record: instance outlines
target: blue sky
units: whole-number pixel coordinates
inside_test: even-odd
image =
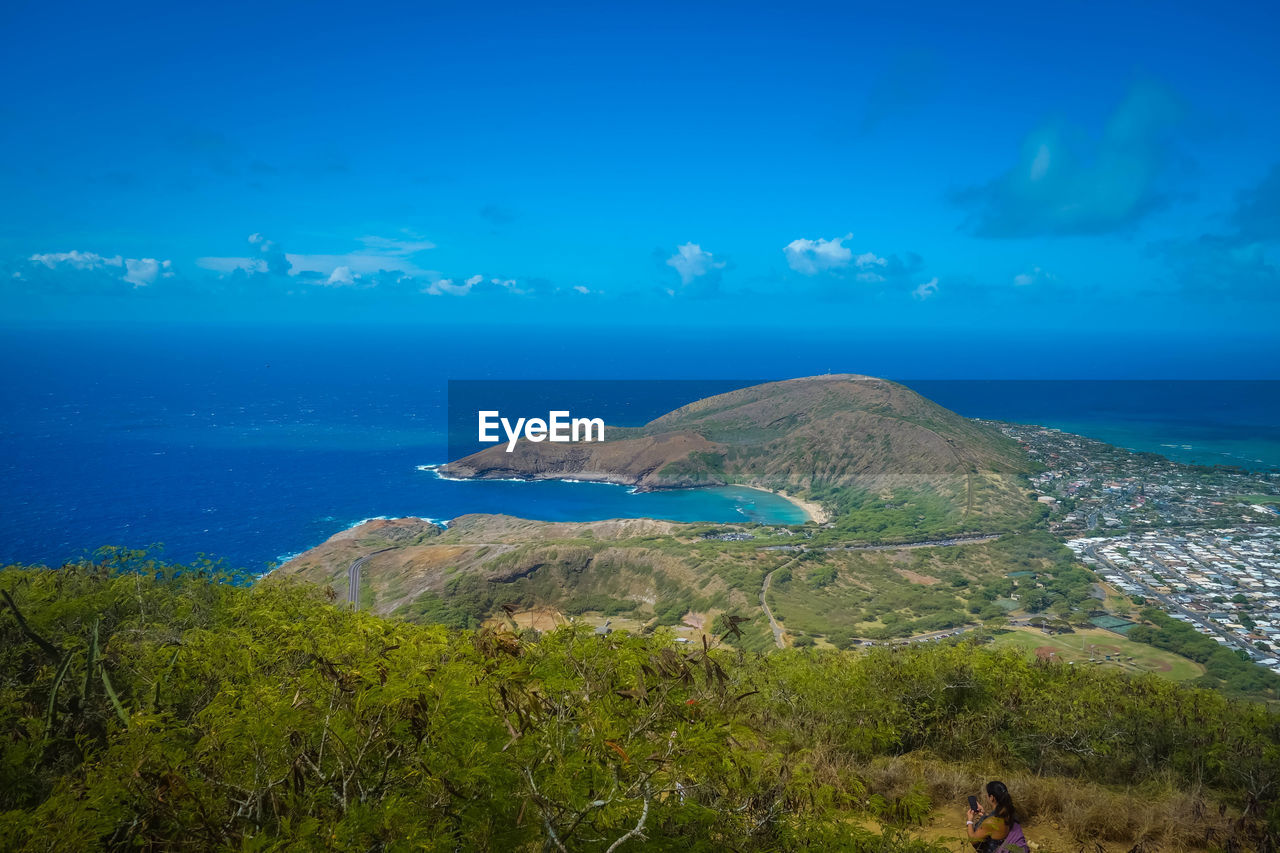
[[[951,336],[1037,330],[1062,345],[1077,334],[1140,335],[1173,348],[1207,340],[1275,360],[1280,251],[1279,13],[1260,3],[774,4],[83,4],[14,2],[0,10],[4,94],[0,106],[0,311],[12,323],[411,321],[752,327]]]

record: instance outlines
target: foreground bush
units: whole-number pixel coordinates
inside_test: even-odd
[[[17,848],[366,849],[738,849],[933,850],[899,831],[988,775],[1020,778],[1045,814],[1083,789],[1104,805],[1144,786],[1197,815],[1185,825],[1141,827],[1142,840],[1235,849],[1274,849],[1280,826],[1280,717],[1262,708],[1152,678],[1132,679],[963,646],[849,654],[800,652],[753,656],[716,648],[681,649],[669,640],[567,629],[540,637],[416,625],[343,610],[315,587],[272,580],[251,586],[210,566],[166,567],[133,552],[111,552],[104,560],[51,570],[11,568],[0,574],[0,836]],[[873,817],[884,833],[863,829]]]

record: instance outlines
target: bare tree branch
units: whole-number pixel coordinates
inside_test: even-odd
[[[616,840],[607,848],[606,853],[613,853],[622,845],[627,841],[634,837],[638,837],[643,838],[643,830],[647,819],[650,803],[652,796],[648,783],[646,781],[643,803],[642,813],[635,827]]]

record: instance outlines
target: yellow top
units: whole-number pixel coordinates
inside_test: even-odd
[[[994,841],[1001,841],[1007,837],[1010,827],[1003,817],[988,813],[976,821],[973,828],[975,833],[982,831],[986,832],[985,840]],[[980,841],[976,844],[980,849],[987,846]]]

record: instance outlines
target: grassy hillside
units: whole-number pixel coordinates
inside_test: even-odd
[[[1010,612],[997,603],[1015,591],[1046,593],[1037,611],[1060,618],[1082,615],[1095,604],[1089,593],[1092,578],[1062,546],[1040,531],[953,546],[869,549],[829,543],[820,533],[807,537],[776,528],[745,527],[755,538],[736,542],[704,537],[727,528],[636,519],[581,523],[542,523],[501,516],[471,515],[457,519],[447,530],[412,544],[389,547],[379,522],[345,533],[283,566],[279,571],[345,590],[347,568],[358,555],[372,555],[363,568],[362,604],[375,610],[462,627],[476,627],[505,604],[521,608],[553,608],[568,616],[590,612],[667,624],[711,624],[724,613],[742,617],[748,648],[765,648],[771,641],[759,599],[766,575],[774,573],[768,601],[791,633],[825,638],[834,643],[847,639],[881,640],[995,620]],[[400,520],[401,530],[427,523],[415,520]],[[1016,579],[1007,576],[1013,569],[1033,573]]]
[[[677,647],[662,633],[649,638],[570,628],[542,635],[447,630],[346,610],[329,602],[320,588],[282,576],[249,589],[204,570],[159,565],[124,552],[97,564],[0,571],[5,603],[0,618],[0,833],[9,849],[358,849],[603,850],[607,849],[937,851],[951,849],[937,827],[953,818],[957,803],[989,777],[1008,781],[1039,850],[1274,850],[1280,837],[1280,718],[1258,706],[1149,677],[1132,678],[965,646],[880,649],[864,654],[789,651],[760,657],[729,648]]]
[[[948,545],[902,547],[828,543],[818,532],[807,538],[779,528],[741,527],[756,538],[740,541],[705,537],[736,529],[638,519],[580,523],[544,523],[502,516],[469,515],[430,536],[414,532],[430,523],[415,519],[376,522],[345,532],[280,568],[276,575],[299,577],[346,594],[348,565],[364,554],[360,606],[417,622],[467,629],[509,622],[545,629],[574,622],[647,632],[663,626],[696,643],[704,632],[719,633],[731,618],[742,635],[731,639],[735,647],[758,652],[791,645],[844,649],[911,638],[946,639],[970,633],[993,637],[997,645],[1058,652],[1060,659],[1184,680],[1267,701],[1280,701],[1280,678],[1199,636],[1168,635],[1158,612],[1143,615],[1160,633],[1141,627],[1127,639],[1094,629],[1088,619],[1105,611],[1105,602],[1094,596],[1096,577],[1046,531],[1031,531]],[[1108,649],[1137,661],[1106,661]],[[388,528],[403,538],[401,545],[387,543]],[[1031,620],[1052,630],[1050,634],[1026,624]],[[1097,655],[1082,649],[1090,637]],[[1009,626],[1020,628],[1014,637],[1002,632]]]
[[[1076,665],[1092,664],[1134,674],[1149,673],[1180,682],[1191,681],[1204,675],[1204,667],[1182,656],[1129,640],[1117,634],[1099,629],[1077,630],[1070,634],[1048,635],[1034,629],[1003,631],[992,643],[996,648],[1015,647],[1061,662]]]

